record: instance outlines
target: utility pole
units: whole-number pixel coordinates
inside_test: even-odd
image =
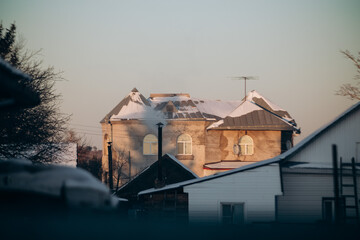
[[[160,121],[158,124],[156,124],[158,127],[158,181],[161,183],[163,181],[162,172],[162,140],[162,129],[163,125]]]
[[[109,187],[111,191],[113,188],[113,175],[112,152],[113,134],[113,130],[111,120],[110,122],[110,118],[108,118],[108,123],[110,124],[111,134],[111,139],[108,143],[108,156],[109,174]]]
[[[244,80],[244,101],[246,101],[246,96],[247,92],[246,87],[246,81],[249,80],[257,80],[258,78],[254,76],[235,76],[237,77],[232,77],[233,80]]]
[[[131,159],[130,150],[129,153],[128,161],[129,167],[129,181],[131,181]]]
[[[338,170],[337,151],[337,147],[334,143],[332,146],[332,155],[333,175],[333,179],[334,197],[334,201],[335,219],[335,223],[339,224],[340,222],[341,224],[341,207],[339,189],[339,185]]]
[[[158,124],[156,124],[158,127],[158,163],[158,174],[156,179],[155,180],[155,188],[158,188],[163,187],[165,182],[164,181],[162,173],[162,128],[164,124],[163,125],[160,121]]]

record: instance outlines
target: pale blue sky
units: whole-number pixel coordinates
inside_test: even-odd
[[[253,75],[258,76],[259,80],[248,83],[248,90],[254,89],[288,111],[295,119],[302,130],[299,141],[356,102],[334,95],[341,84],[351,82],[356,72],[351,62],[344,58],[339,51],[347,49],[355,53],[360,51],[360,1],[327,0],[277,1],[201,1],[193,0],[172,1],[168,0],[156,1],[80,1],[0,0],[0,18],[6,28],[15,21],[20,35],[27,40],[27,47],[34,50],[43,49],[42,54],[46,65],[53,65],[57,70],[62,70],[67,81],[58,83],[56,89],[63,95],[62,112],[73,114],[71,126],[81,132],[94,133],[99,135],[87,135],[88,139],[99,148],[101,141],[100,121],[134,86],[147,97],[150,93],[169,92],[185,92],[198,98],[232,100],[243,98],[243,83],[231,80],[228,76]]]

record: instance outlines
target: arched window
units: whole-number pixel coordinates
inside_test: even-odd
[[[240,151],[240,155],[253,155],[254,153],[254,145],[253,140],[250,136],[246,135],[243,135],[239,140]]]
[[[158,152],[158,140],[156,136],[152,134],[149,134],[145,136],[143,140],[143,154],[146,155],[156,155]]]
[[[186,134],[183,134],[179,136],[177,140],[177,150],[179,155],[191,155],[192,153],[192,140],[190,136]]]

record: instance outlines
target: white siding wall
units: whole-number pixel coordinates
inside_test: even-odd
[[[244,203],[245,213],[245,219],[246,223],[261,221],[275,221],[275,195],[281,195],[280,175],[278,163],[242,172],[187,186],[184,187],[184,192],[189,193],[189,222],[220,222],[221,218],[221,203]]]
[[[333,174],[327,174],[289,173],[283,172],[283,187],[284,195],[278,197],[278,216],[277,220],[280,222],[316,222],[322,220],[322,197],[334,197],[333,182]],[[353,194],[353,188],[344,190],[344,194]],[[343,181],[349,183],[350,183],[350,177]],[[360,177],[356,178],[359,184]],[[360,189],[358,184],[358,193]]]
[[[335,126],[311,143],[305,148],[296,154],[290,161],[305,162],[320,163],[331,164],[332,160],[331,145],[336,143],[338,147],[338,153],[339,157],[343,157],[344,161],[350,162],[351,157],[356,157],[356,143],[360,143],[360,111],[358,111],[353,113],[349,116],[344,119]],[[360,162],[360,160],[356,161]]]
[[[319,168],[319,173],[310,174],[301,172],[303,170],[299,169],[299,174],[287,173],[285,168],[283,174],[283,196],[278,196],[278,220],[282,222],[314,222],[322,220],[322,197],[334,197],[333,186],[333,181],[332,174],[323,174]],[[327,166],[332,168],[332,156],[331,145],[335,143],[338,147],[338,157],[342,157],[344,162],[350,162],[351,158],[356,156],[356,146],[360,141],[360,110],[348,116],[318,138],[317,138],[303,149],[298,152],[295,156],[290,158],[290,162],[303,162],[328,165]]]
[[[283,179],[284,195],[278,197],[278,222],[315,222],[322,219],[322,197],[333,197],[333,180],[331,175],[308,174],[300,173],[302,174],[283,173]]]

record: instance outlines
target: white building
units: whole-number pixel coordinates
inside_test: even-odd
[[[358,164],[360,160],[360,101],[330,123],[318,130],[291,149],[277,157],[218,174],[170,185],[157,189],[151,189],[140,192],[139,195],[150,195],[166,193],[168,191],[182,191],[188,194],[188,214],[190,222],[228,222],[239,223],[270,222],[274,221],[283,222],[315,222],[327,220],[333,216],[333,204],[334,190],[331,146],[335,143],[338,147],[338,156],[342,158],[344,162],[349,162],[352,157],[356,158]]]

